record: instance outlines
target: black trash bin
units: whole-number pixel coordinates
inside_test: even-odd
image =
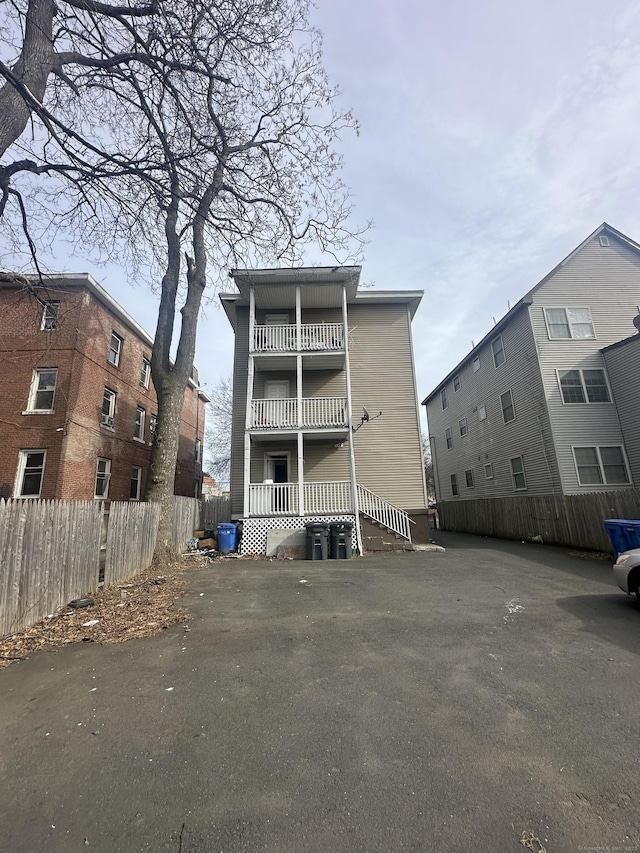
[[[305,525],[306,543],[306,558],[309,560],[326,560],[328,557],[328,540],[329,530],[327,525],[323,523],[309,523]]]
[[[334,522],[330,524],[331,559],[348,559],[352,557],[352,523],[344,522]]]

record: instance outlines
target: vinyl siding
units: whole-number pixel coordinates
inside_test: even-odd
[[[551,435],[535,344],[527,307],[523,307],[501,332],[506,362],[495,368],[490,339],[479,352],[480,368],[474,373],[471,359],[463,365],[458,373],[461,389],[454,393],[452,380],[446,384],[448,408],[443,411],[439,392],[427,405],[427,414],[438,500],[467,500],[475,498],[496,498],[522,494],[537,495],[547,494],[559,488],[558,468],[552,451]],[[509,461],[516,456],[523,456],[527,487],[526,491],[515,491]],[[506,424],[502,419],[501,395],[510,390],[517,419]],[[445,432],[448,427],[452,429],[453,449],[446,449]],[[473,470],[474,488],[466,487],[465,471]],[[459,422],[465,416],[467,421],[467,435],[460,437]],[[450,478],[455,472],[459,496],[453,497]],[[492,464],[494,478],[486,480],[484,464]],[[478,410],[482,406],[486,407],[487,418],[480,422]]]
[[[404,510],[425,508],[425,495],[421,448],[421,440],[411,352],[410,320],[406,304],[348,305],[352,402],[354,425],[359,422],[363,406],[373,416],[382,411],[382,417],[365,424],[353,435],[357,482]]]
[[[622,344],[606,351],[604,357],[625,443],[627,455],[635,488],[640,487],[640,335],[637,335]]]
[[[248,323],[249,309],[245,307],[238,307],[235,334],[234,366],[233,371],[233,406],[230,478],[231,512],[235,515],[242,515],[243,508],[244,434],[245,430],[248,365]]]
[[[602,348],[620,340],[635,331],[632,322],[640,302],[640,263],[636,253],[614,237],[609,238],[610,246],[602,247],[597,237],[588,243],[534,293],[530,311],[552,429],[553,440],[560,471],[563,492],[567,494],[611,490],[611,484],[580,486],[571,446],[624,445],[618,414],[614,403],[563,404],[556,370],[585,369],[606,369]],[[595,339],[550,339],[545,321],[544,308],[589,308],[595,334]]]

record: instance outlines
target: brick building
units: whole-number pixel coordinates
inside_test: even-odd
[[[136,500],[143,497],[157,411],[157,400],[151,379],[150,360],[153,339],[87,274],[47,276],[43,282],[5,274],[0,277],[0,496],[51,499],[85,499]],[[198,389],[196,371],[185,392],[174,493],[200,497],[202,482],[202,446],[207,396]]]

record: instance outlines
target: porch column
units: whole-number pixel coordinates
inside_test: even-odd
[[[342,311],[345,354],[345,369],[347,416],[349,432],[349,453],[352,505],[355,517],[356,539],[359,552],[363,554],[361,533],[359,521],[359,512],[355,461],[354,442],[351,391],[349,349],[348,318],[347,309],[346,284],[342,284]]]
[[[301,517],[305,516],[304,496],[304,454],[303,433],[298,430],[297,439],[297,456],[298,478],[298,500],[299,516]]]
[[[302,355],[300,354],[301,346],[301,287],[297,284],[295,293],[296,303],[296,348],[298,352],[296,359],[296,391],[297,403],[296,407],[297,413],[297,419],[296,423],[299,430],[303,424],[302,399]]]

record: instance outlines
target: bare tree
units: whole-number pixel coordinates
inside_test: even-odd
[[[430,443],[428,437],[422,432],[422,440],[425,471],[425,477],[428,502],[436,499],[434,472]]]
[[[86,0],[68,0],[61,5],[75,10],[57,31],[69,60],[54,69],[50,106],[16,78],[19,64],[0,70],[39,123],[37,135],[22,135],[14,142],[23,160],[36,165],[23,170],[53,182],[39,186],[45,216],[66,198],[68,207],[55,219],[73,230],[78,239],[109,250],[127,244],[130,261],[161,276],[159,314],[152,356],[152,375],[158,399],[158,421],[146,497],[162,504],[159,546],[170,548],[174,472],[184,391],[192,371],[197,323],[205,288],[221,280],[229,266],[301,262],[304,245],[311,244],[345,262],[361,237],[349,228],[350,207],[335,148],[341,132],[355,126],[350,114],[337,108],[337,95],[323,71],[320,35],[309,26],[306,0],[156,0],[151,6],[125,11]],[[15,194],[23,226],[28,211],[15,181],[21,170],[17,168],[4,178],[8,194]],[[28,0],[27,13],[50,0]],[[179,332],[175,327],[177,306],[181,314]],[[176,358],[169,358],[177,334]]]
[[[205,442],[205,457],[208,470],[220,486],[228,488],[230,480],[231,442],[232,431],[233,397],[232,379],[227,377],[220,380],[218,384],[210,393],[211,401],[207,407]]]

